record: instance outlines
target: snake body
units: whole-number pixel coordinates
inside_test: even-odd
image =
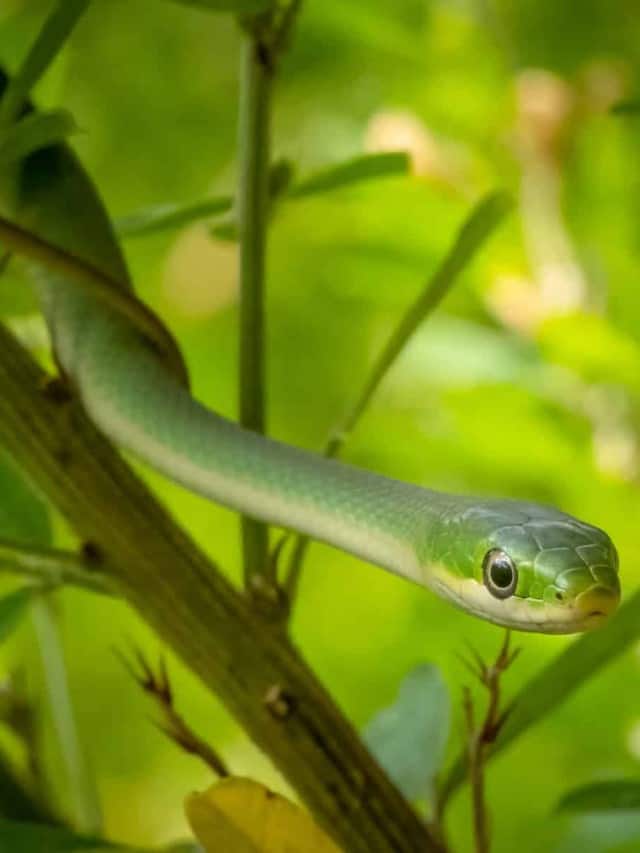
[[[92,419],[112,441],[187,488],[244,514],[326,542],[429,588],[470,613],[504,626],[546,633],[571,633],[599,625],[619,601],[618,561],[615,549],[606,533],[553,508],[527,502],[450,495],[383,476],[251,433],[200,405],[129,320],[74,283],[41,267],[31,269],[59,365]],[[14,222],[99,268],[130,289],[126,265],[99,196],[74,155],[63,144],[40,149],[1,177],[2,198]]]

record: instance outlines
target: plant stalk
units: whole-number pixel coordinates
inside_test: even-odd
[[[264,347],[264,297],[266,238],[268,222],[270,142],[270,110],[272,75],[268,49],[260,40],[260,26],[242,33],[240,76],[239,132],[238,147],[240,168],[237,203],[240,251],[239,364],[239,419],[242,426],[261,434],[265,432]],[[247,517],[242,517],[243,568],[246,589],[254,589],[254,579],[261,575],[271,586],[275,580],[268,561],[268,531],[265,525]]]

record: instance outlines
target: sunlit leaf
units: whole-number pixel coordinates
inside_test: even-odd
[[[513,708],[488,757],[495,756],[531,727],[551,713],[600,669],[610,663],[640,636],[640,591],[636,591],[619,609],[615,615],[601,628],[584,634],[563,651],[526,684],[515,697]],[[442,787],[441,794],[448,797],[465,779],[465,760],[462,755],[452,767]]]
[[[379,712],[368,725],[363,736],[373,754],[405,796],[411,800],[430,796],[433,780],[442,763],[448,738],[450,721],[450,699],[446,685],[437,667],[431,664],[422,664],[406,676],[402,683],[396,700],[393,705]]]
[[[403,151],[363,155],[321,170],[294,184],[286,195],[290,198],[301,198],[338,189],[373,179],[405,175],[409,172],[410,162],[408,154]]]
[[[111,853],[136,853],[135,848],[112,844],[104,840],[77,835],[62,829],[54,828],[38,824],[23,823],[10,821],[0,818],[0,850],[15,853],[72,853],[72,851],[83,851],[89,853],[100,851]]]
[[[123,237],[129,237],[145,235],[183,226],[230,210],[233,202],[232,198],[224,196],[205,200],[187,205],[167,204],[153,206],[119,219],[116,223],[116,228],[119,235]]]
[[[259,13],[267,10],[273,6],[275,0],[173,0],[173,2],[195,7],[210,12],[228,12],[242,15]]]
[[[50,112],[34,113],[28,115],[18,122],[8,127],[7,131],[0,135],[0,169],[22,159],[37,150],[48,145],[59,143],[76,131],[77,127],[71,114],[64,110],[55,110]]]
[[[640,779],[631,779],[627,780],[613,780],[598,782],[582,786],[567,793],[562,797],[557,806],[557,811],[581,812],[635,810],[640,810]]]
[[[10,124],[18,114],[33,88],[62,48],[80,17],[88,7],[90,0],[58,0],[20,67],[10,81],[0,103],[0,126]]]
[[[26,612],[29,604],[33,596],[33,590],[27,588],[23,588],[15,591],[1,598],[0,599],[0,643],[4,642],[13,632],[17,628]]]
[[[194,794],[187,798],[185,805],[187,817],[194,833],[205,849],[206,853],[219,853],[232,850],[236,853],[286,853],[290,851],[303,849],[312,853],[340,853],[335,844],[315,823],[309,814],[280,795],[251,780],[238,778],[230,778],[212,786],[202,794]]]

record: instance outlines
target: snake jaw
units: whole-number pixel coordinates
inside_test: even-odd
[[[515,596],[508,599],[498,599],[491,595],[484,585],[473,578],[453,577],[441,566],[430,570],[430,585],[434,592],[450,601],[455,606],[478,617],[503,627],[521,631],[554,634],[571,634],[584,632],[599,627],[616,608],[619,600],[619,591],[596,584],[581,594],[571,603],[562,603]]]

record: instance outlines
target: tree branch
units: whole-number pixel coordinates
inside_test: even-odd
[[[250,736],[273,760],[331,834],[348,853],[436,851],[440,848],[425,826],[368,753],[356,733],[282,632],[264,622],[169,516],[135,474],[89,422],[76,401],[62,402],[43,392],[43,372],[5,329],[0,326],[0,440],[16,461],[75,527],[82,540],[95,543],[103,557],[102,567],[139,614],[225,704]]]

